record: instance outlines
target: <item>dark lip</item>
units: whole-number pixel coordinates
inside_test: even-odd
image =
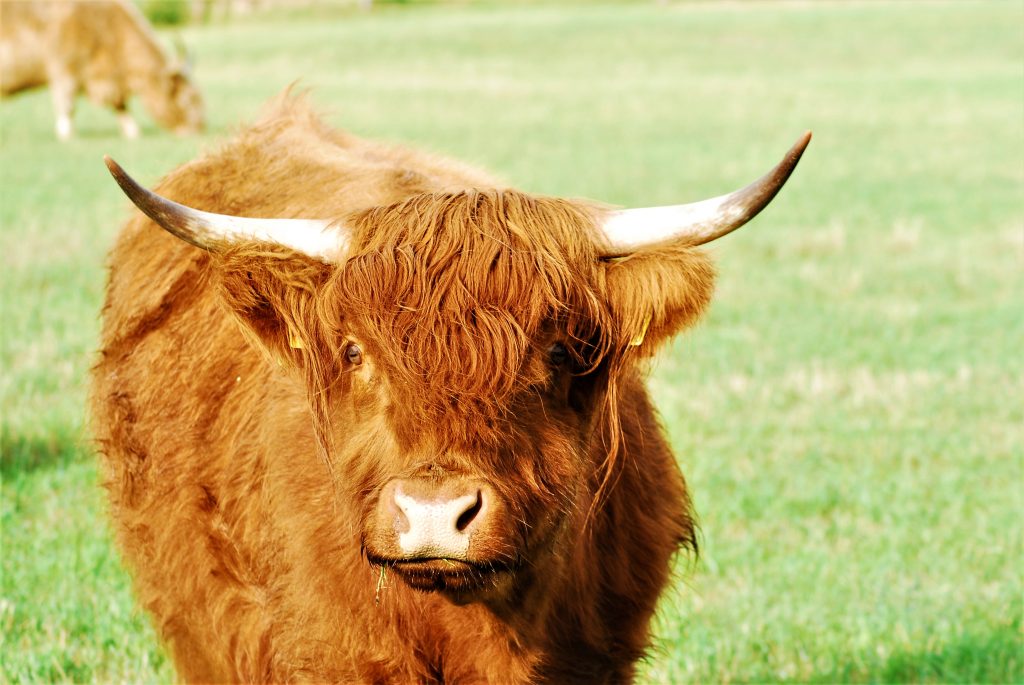
[[[497,576],[514,570],[515,565],[504,562],[483,562],[438,558],[392,559],[367,555],[370,563],[393,571],[408,585],[414,589],[427,592],[443,592],[464,593],[479,589],[494,582]]]

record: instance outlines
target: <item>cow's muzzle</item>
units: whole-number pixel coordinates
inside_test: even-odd
[[[364,540],[367,556],[371,562],[393,568],[408,585],[420,590],[458,590],[480,585],[496,573],[512,570],[518,557],[517,538],[507,507],[496,491],[484,481],[466,478],[410,478],[392,480],[384,486],[369,520]]]

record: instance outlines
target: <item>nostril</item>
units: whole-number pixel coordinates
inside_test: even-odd
[[[456,529],[460,532],[465,531],[478,515],[482,508],[482,498],[481,493],[478,489],[474,503],[459,516],[456,522]]]

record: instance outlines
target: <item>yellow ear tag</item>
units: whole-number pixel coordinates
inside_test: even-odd
[[[653,315],[649,312],[645,319],[642,327],[638,334],[630,341],[629,346],[638,346],[643,343]]]
[[[294,333],[290,333],[289,338],[289,346],[294,349],[305,349],[302,340]]]

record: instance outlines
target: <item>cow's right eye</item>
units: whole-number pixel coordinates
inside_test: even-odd
[[[554,366],[558,367],[563,365],[569,360],[569,353],[565,346],[561,343],[555,343],[549,348],[548,352],[550,363]]]
[[[362,353],[360,348],[357,344],[353,343],[348,345],[345,352],[345,356],[348,362],[353,365],[358,365],[362,363]]]

